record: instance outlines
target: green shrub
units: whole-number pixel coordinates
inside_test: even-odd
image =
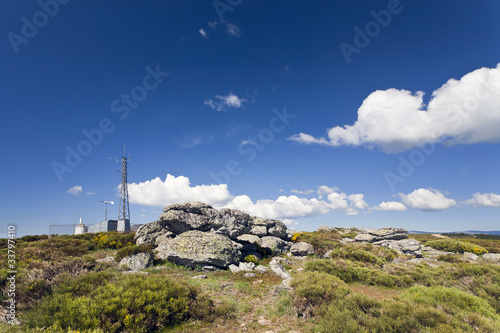
[[[325,273],[320,273],[304,272],[293,279],[290,285],[294,288],[293,295],[293,306],[297,313],[305,317],[313,316],[318,307],[324,304],[328,304],[336,299],[343,298],[349,291],[345,283],[336,277]]]
[[[134,332],[150,332],[157,331],[159,327],[181,321],[191,317],[202,320],[213,320],[220,310],[206,296],[200,295],[199,291],[193,286],[183,284],[159,275],[152,275],[145,277],[141,275],[132,275],[120,276],[115,280],[110,280],[104,275],[98,276],[94,275],[102,285],[98,286],[88,294],[88,289],[74,291],[74,288],[62,287],[55,293],[44,298],[35,309],[27,313],[24,319],[29,328],[57,325],[65,329],[70,327],[84,330],[100,328],[107,332],[120,332],[126,330]],[[90,281],[86,281],[86,285],[90,285]]]
[[[454,239],[441,239],[429,241],[425,244],[436,249],[445,251],[458,253],[471,252],[478,255],[482,254],[487,253],[487,250],[480,246],[472,243],[459,241]]]
[[[117,251],[117,253],[115,257],[115,262],[119,262],[124,258],[128,256],[133,255],[140,253],[147,253],[152,252],[152,245],[150,244],[143,244],[139,245],[133,245],[124,247]]]
[[[393,251],[387,248],[383,247],[377,247],[370,244],[365,244],[361,245],[355,244],[347,245],[341,248],[334,250],[330,253],[330,258],[340,258],[352,260],[361,262],[382,267],[386,263],[394,259],[397,254]]]
[[[252,262],[256,265],[258,265],[259,261],[259,260],[256,256],[252,255],[247,255],[244,259],[245,262]]]
[[[342,238],[337,231],[315,231],[313,232],[303,232],[300,236],[300,241],[306,242],[310,244],[314,247],[316,256],[321,256],[330,250],[341,247],[343,245],[338,241]]]

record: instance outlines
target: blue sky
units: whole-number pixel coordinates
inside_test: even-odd
[[[198,199],[219,207],[237,208],[258,216],[281,219],[297,230],[315,230],[319,225],[380,227],[395,226],[415,230],[442,231],[474,229],[498,231],[500,200],[500,68],[499,1],[288,1],[125,1],[115,2],[55,0],[25,1],[4,0],[1,4],[0,30],[4,37],[0,44],[1,70],[0,128],[2,149],[0,207],[2,236],[10,223],[17,224],[19,235],[47,233],[50,224],[76,224],[81,216],[88,225],[104,218],[103,200],[118,201],[119,165],[107,157],[121,157],[124,144],[133,157],[128,166],[132,224],[155,221],[165,205]],[[110,218],[118,215],[118,205],[107,207]]]

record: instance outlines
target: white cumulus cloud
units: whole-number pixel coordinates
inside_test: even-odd
[[[247,102],[245,98],[240,98],[236,95],[230,92],[227,96],[223,96],[219,95],[215,96],[215,100],[209,99],[204,101],[204,105],[208,105],[209,106],[213,109],[219,111],[224,111],[228,109],[226,108],[238,108],[242,107],[243,103]]]
[[[80,195],[82,192],[82,186],[75,186],[71,187],[68,191],[67,189],[67,193],[74,195]]]
[[[230,201],[233,197],[229,192],[226,184],[216,185],[203,185],[191,186],[189,178],[182,176],[176,177],[172,175],[168,174],[164,182],[158,177],[149,181],[128,184],[129,197],[131,203],[139,204],[143,205],[163,207],[175,203],[182,203],[190,201],[200,201],[212,205],[221,205]]]
[[[202,27],[200,30],[199,28],[199,32],[203,38],[208,38],[208,35]]]
[[[377,210],[388,211],[406,211],[406,206],[399,202],[390,201],[386,202],[383,202],[373,209]]]
[[[287,218],[289,219],[326,214],[329,210],[328,203],[314,198],[312,199],[300,198],[294,195],[288,196],[281,196],[274,200],[265,199],[263,200],[258,200],[254,203],[247,195],[241,195],[236,197],[224,207],[241,210],[252,215],[268,218]]]
[[[328,129],[326,137],[315,137],[309,134],[301,133],[291,136],[290,140],[305,144],[320,144],[334,146],[346,145],[351,146],[363,146],[369,148],[377,147],[388,153],[396,153],[428,143],[461,144],[468,144],[500,141],[500,71],[500,64],[495,68],[481,68],[467,74],[459,80],[451,79],[432,93],[431,99],[427,106],[423,102],[424,93],[420,91],[413,94],[409,91],[396,89],[380,90],[371,93],[363,102],[358,111],[358,120],[352,125],[338,126]]]
[[[472,198],[469,199],[462,203],[476,207],[500,207],[500,196],[499,194],[491,193],[475,193]]]
[[[409,207],[419,209],[426,211],[435,211],[447,209],[452,207],[456,205],[456,201],[452,199],[447,198],[438,190],[430,188],[428,189],[420,188],[407,195],[400,193],[399,194],[402,199],[404,204]]]

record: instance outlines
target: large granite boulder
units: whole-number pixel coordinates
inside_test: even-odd
[[[152,266],[153,262],[153,257],[154,257],[153,253],[138,253],[140,254],[131,255],[124,258],[120,261],[119,266],[126,266],[129,270],[136,271],[137,271],[148,268],[148,267]]]
[[[136,245],[147,244],[151,244],[157,246],[162,238],[168,237],[172,237],[175,235],[166,229],[166,225],[163,221],[159,220],[160,221],[155,221],[147,224],[141,225],[137,230],[135,234],[134,238],[136,242]]]
[[[158,251],[157,257],[161,259],[165,259],[194,268],[198,265],[210,265],[220,267],[227,267],[231,264],[235,264],[239,262],[241,254],[236,243],[224,235],[208,232],[204,232],[197,230],[192,230],[181,234],[174,238],[165,240],[156,250]]]
[[[315,253],[314,248],[311,244],[304,242],[298,242],[296,243],[295,243],[291,246],[290,251],[293,256],[303,256],[312,255]]]
[[[499,262],[500,264],[500,254],[496,253],[487,253],[482,256],[483,260],[484,260],[495,262]]]
[[[277,237],[273,236],[266,236],[261,238],[261,247],[267,250],[272,252],[273,255],[279,255],[289,251],[290,249],[291,243],[285,241]]]
[[[405,255],[413,255],[417,257],[417,258],[421,258],[422,256],[421,248],[421,244],[418,240],[412,239],[401,239],[403,240],[390,241],[389,245],[388,243],[388,248],[389,248],[396,251],[397,253]]]
[[[164,208],[164,214],[160,215],[160,220],[166,229],[176,234],[180,234],[187,231],[194,230],[209,231],[211,227],[211,222],[213,218],[217,213],[215,209],[209,205],[199,202],[187,202],[189,203],[171,205]]]
[[[210,222],[210,227],[212,232],[225,235],[232,239],[236,239],[237,237],[250,232],[252,227],[250,223],[252,218],[249,214],[242,212],[238,210],[234,210],[225,208],[219,210],[212,220]]]

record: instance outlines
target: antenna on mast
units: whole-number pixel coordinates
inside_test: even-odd
[[[124,151],[123,155],[120,160],[113,158],[116,162],[121,163],[121,170],[116,170],[121,173],[120,199],[119,205],[118,224],[118,231],[130,231],[130,212],[129,207],[128,186],[127,179],[128,177],[127,164],[131,159],[131,155],[127,159],[126,155],[125,144],[124,146]]]

